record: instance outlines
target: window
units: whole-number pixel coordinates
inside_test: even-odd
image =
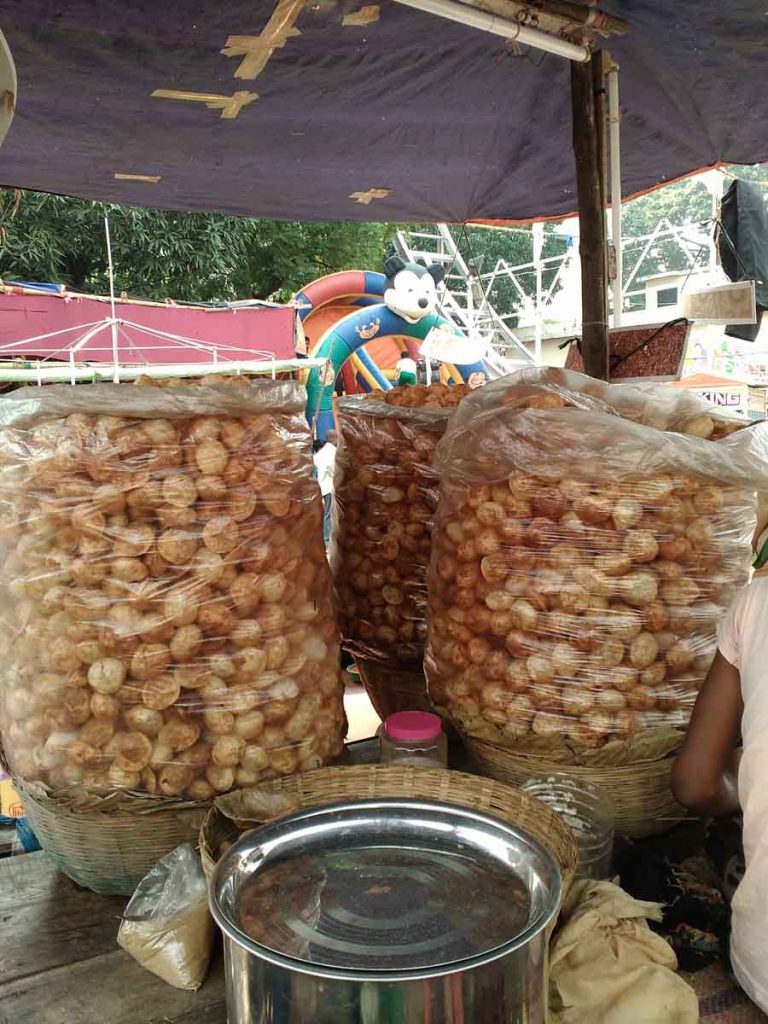
[[[676,306],[678,302],[678,287],[669,287],[671,288],[659,289],[657,292],[657,308]]]

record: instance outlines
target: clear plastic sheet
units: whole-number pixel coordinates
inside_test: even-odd
[[[437,501],[437,479],[431,464],[436,446],[450,416],[469,388],[436,384],[422,387],[402,387],[366,399],[346,398],[337,403],[341,442],[336,461],[334,534],[331,555],[343,641],[356,656],[397,666],[421,668],[426,614],[426,570],[429,560],[433,517]]]
[[[345,723],[330,578],[322,537],[322,504],[312,467],[302,388],[290,382],[255,384],[232,377],[226,382],[155,387],[105,384],[21,389],[0,402],[0,730],[12,770],[23,779],[40,781],[58,792],[72,787],[102,792],[117,789],[203,800],[233,788],[319,766],[341,754]]]
[[[476,416],[481,407],[490,410],[502,405],[518,408],[557,408],[570,407],[616,415],[624,419],[660,430],[717,441],[749,425],[749,421],[727,414],[711,407],[701,395],[689,390],[655,382],[607,383],[573,371],[550,367],[529,367],[487,384],[459,418]]]
[[[748,579],[757,490],[768,485],[768,426],[736,432],[715,443],[627,421],[596,397],[522,383],[519,393],[512,378],[488,385],[461,404],[438,448],[435,464],[441,483],[429,572],[429,633],[425,662],[430,696],[461,731],[479,739],[520,749],[594,751],[609,744],[647,743],[652,731],[667,746],[687,724],[695,697],[714,654],[716,625],[737,587]],[[671,389],[655,385],[665,401]]]
[[[208,908],[207,885],[199,857],[192,844],[183,844],[159,861],[140,882],[126,907],[118,934],[118,944],[142,966],[176,988],[187,990],[197,990],[205,979],[213,946],[215,927]]]

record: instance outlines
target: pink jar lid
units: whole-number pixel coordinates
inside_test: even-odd
[[[414,711],[402,711],[389,716],[385,721],[384,725],[387,736],[394,740],[407,741],[423,741],[436,740],[442,731],[442,723],[438,715],[426,712]]]

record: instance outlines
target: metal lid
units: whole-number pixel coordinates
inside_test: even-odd
[[[377,981],[427,977],[467,969],[500,957],[526,944],[550,922],[560,901],[560,873],[550,855],[528,834],[478,812],[445,804],[408,800],[374,800],[311,809],[276,821],[243,836],[220,860],[212,880],[210,899],[213,916],[226,935],[256,956],[297,971],[330,977]]]

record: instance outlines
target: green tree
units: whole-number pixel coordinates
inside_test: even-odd
[[[108,213],[117,291],[158,300],[169,298],[204,301],[264,297],[282,300],[317,276],[354,267],[377,268],[382,264],[391,228],[380,224],[276,222],[202,213],[176,213],[106,204],[35,192],[0,189],[0,275],[6,279],[63,283],[75,290],[102,293],[108,291],[108,269],[103,218]]]
[[[625,241],[624,275],[626,279],[646,243],[638,240],[652,233],[664,217],[674,226],[697,228],[699,234],[709,234],[713,229],[711,196],[702,180],[686,179],[681,181],[662,187],[624,205],[622,217],[622,234]],[[637,280],[660,272],[687,269],[691,263],[676,241],[667,237],[654,242],[635,275]],[[724,169],[723,191],[734,177],[758,182],[768,194],[768,164],[760,164],[749,166],[732,166]],[[706,263],[706,253],[702,252],[699,259]]]
[[[624,205],[622,216],[622,233],[624,240],[624,278],[625,284],[647,242],[642,237],[652,234],[661,220],[666,218],[672,225],[699,229],[700,234],[711,232],[712,201],[706,186],[699,180],[689,179],[661,188]],[[673,238],[666,236],[654,242],[635,273],[635,281],[664,271],[686,270],[690,265],[690,259]],[[706,264],[706,253],[702,252],[700,259]]]

